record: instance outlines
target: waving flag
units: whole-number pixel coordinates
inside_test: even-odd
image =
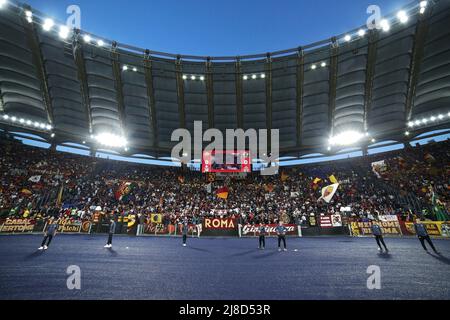
[[[30,195],[33,193],[29,190],[24,188],[24,189],[21,190],[21,193],[25,195]]]
[[[223,187],[223,188],[218,189],[216,193],[218,198],[225,199],[225,201],[228,197],[229,193],[229,189],[227,187]]]
[[[115,194],[115,198],[120,201],[125,199],[124,198],[129,194],[130,194],[134,187],[133,183],[129,182],[122,182]]]
[[[387,170],[387,166],[385,161],[383,160],[381,161],[374,162],[371,164],[373,173],[380,179],[382,178],[383,172],[384,174]]]
[[[432,192],[432,200],[431,198],[432,204],[432,212],[433,212],[435,216],[437,221],[447,221],[448,219],[447,213],[445,211],[443,204],[437,197],[432,187],[430,187],[430,191]]]
[[[319,200],[323,199],[326,203],[330,203],[337,190],[339,186],[338,182],[337,184],[333,184],[323,188],[322,191],[322,195],[319,199]]]
[[[62,200],[64,189],[64,184],[62,184],[58,193],[57,201],[56,202],[56,206],[61,206]]]
[[[27,180],[34,183],[38,183],[41,179],[41,175],[35,175],[37,176],[32,176]]]
[[[337,178],[333,175],[329,176],[329,181],[333,184],[337,184],[338,182]]]
[[[265,184],[264,187],[265,191],[269,193],[273,192],[274,188],[274,185],[271,183],[267,184]]]

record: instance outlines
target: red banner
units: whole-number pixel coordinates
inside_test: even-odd
[[[209,173],[211,172],[216,173],[222,172],[223,173],[250,172],[251,172],[251,159],[249,151],[232,151],[228,150],[224,151],[218,151],[211,151],[213,152],[206,151],[203,153],[202,162],[202,173]]]
[[[320,216],[320,227],[323,228],[332,228],[333,226],[331,216]]]

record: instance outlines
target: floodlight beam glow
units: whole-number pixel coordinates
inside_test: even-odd
[[[346,131],[339,134],[333,137],[331,137],[329,141],[330,145],[336,145],[343,146],[352,145],[358,142],[365,136],[362,132],[352,131]]]
[[[50,31],[54,25],[54,21],[53,20],[48,18],[49,19],[45,19],[43,26],[43,29],[46,31]]]
[[[60,25],[60,29],[59,34],[60,38],[65,39],[67,38],[70,32],[69,28],[66,26],[62,25],[61,27]]]
[[[127,141],[124,137],[120,136],[110,133],[101,133],[94,137],[96,141],[100,144],[111,147],[123,147],[127,146],[128,142]]]

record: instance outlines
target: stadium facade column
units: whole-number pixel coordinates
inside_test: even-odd
[[[377,53],[378,33],[377,29],[369,30],[368,45],[368,50],[366,66],[365,92],[364,111],[363,119],[365,132],[369,131],[369,115],[371,110],[373,89],[374,78],[376,62]]]
[[[186,120],[185,107],[184,86],[183,71],[182,60],[180,55],[178,55],[176,61],[175,60],[176,68],[175,74],[176,78],[177,92],[177,96],[179,115],[179,127],[182,128],[186,128]]]
[[[296,112],[297,134],[297,146],[299,147],[301,146],[303,119],[303,104],[304,98],[303,100],[304,84],[304,52],[303,48],[299,47],[298,50],[297,64],[296,73]]]
[[[4,112],[4,106],[3,95],[0,87],[0,112]]]
[[[208,124],[209,128],[214,128],[214,90],[213,73],[212,66],[211,57],[207,57],[206,66],[206,86],[207,94],[208,116]]]
[[[79,28],[75,32],[75,36],[73,42],[73,54],[75,62],[77,69],[77,75],[80,82],[82,103],[86,114],[89,132],[91,134],[93,134],[92,119],[91,105],[90,103],[89,90],[83,50],[80,32]]]
[[[243,105],[243,77],[241,61],[240,57],[236,57],[235,69],[235,73],[236,95],[236,102],[237,128],[245,129],[244,128]]]
[[[268,137],[267,135],[268,143],[268,150],[271,150],[271,141],[272,119],[272,92],[273,92],[272,88],[273,84],[272,79],[273,79],[272,70],[272,58],[270,53],[267,53],[266,56],[265,71],[266,75],[265,79],[266,103],[266,125],[268,132]]]
[[[424,55],[424,48],[427,34],[429,29],[428,22],[429,17],[432,16],[433,6],[422,15],[419,15],[419,20],[416,27],[413,44],[413,48],[411,56],[411,61],[409,71],[408,85],[408,89],[405,110],[405,128],[407,122],[411,121],[414,102],[414,96],[415,98],[417,84],[420,73],[422,60]]]
[[[336,103],[336,95],[337,81],[338,65],[339,45],[335,36],[331,38],[330,57],[329,80],[329,101],[328,120],[329,136],[333,136],[334,132],[334,119]]]
[[[39,80],[40,84],[41,92],[43,96],[43,102],[45,109],[47,117],[47,121],[52,125],[54,124],[53,117],[52,99],[51,98],[48,81],[48,78],[39,41],[36,28],[37,24],[33,23],[28,23],[25,19],[25,15],[21,15],[22,25],[25,31],[26,39],[28,45],[31,51],[33,64],[35,67],[37,79]],[[24,10],[31,10],[31,7],[25,5]]]
[[[57,142],[54,140],[52,140],[49,150],[54,153],[56,153]]]
[[[117,104],[121,130],[122,132],[122,136],[127,137],[126,126],[126,116],[124,99],[123,90],[123,85],[121,73],[120,61],[120,56],[117,50],[118,43],[115,40],[112,44],[111,53],[111,59],[113,70],[114,81],[116,93]]]
[[[144,57],[144,66],[145,78],[147,93],[147,97],[149,106],[149,118],[151,122],[152,127],[153,143],[153,147],[156,148],[158,147],[158,140],[157,123],[155,97],[154,91],[152,62],[150,54],[150,50],[146,49]]]
[[[363,157],[364,157],[368,156],[368,146],[364,146],[362,147],[362,151]]]

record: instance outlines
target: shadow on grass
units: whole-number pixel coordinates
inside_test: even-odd
[[[42,255],[43,255],[44,251],[45,250],[36,250],[36,251],[24,257],[24,260],[30,260],[38,257]]]
[[[382,252],[378,253],[378,256],[383,259],[391,259],[392,257],[390,253],[386,252]]]
[[[210,251],[206,249],[193,247],[187,246],[186,248],[197,251],[203,252],[207,252],[209,253]]]
[[[450,259],[446,257],[441,254],[434,254],[428,253],[429,255],[435,259],[440,261],[442,262],[450,265]]]
[[[115,257],[119,255],[118,254],[115,250],[111,248],[107,248],[107,249],[111,256]]]
[[[255,259],[262,259],[279,254],[281,253],[276,250],[272,250],[274,251],[267,251],[263,254],[258,255],[253,257]]]

